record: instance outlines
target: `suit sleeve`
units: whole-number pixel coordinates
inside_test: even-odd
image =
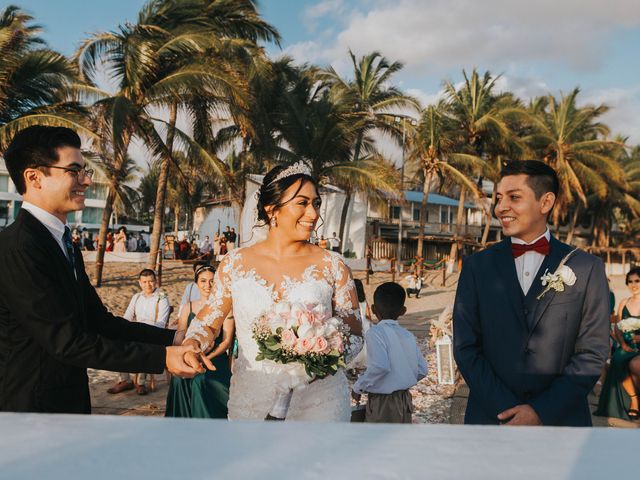
[[[77,256],[80,260],[79,279],[82,283],[83,294],[87,312],[88,329],[98,334],[111,339],[146,343],[167,346],[172,345],[175,330],[169,330],[137,322],[130,322],[120,317],[115,316],[109,312],[102,302],[85,272],[81,254]]]
[[[553,381],[549,388],[528,402],[534,409],[544,425],[556,425],[570,409],[575,407],[581,399],[585,398],[593,388],[599,377],[608,355],[609,343],[609,313],[610,309],[609,288],[603,264],[600,259],[596,259],[586,283],[586,289],[582,311],[582,316],[573,354],[570,359],[562,374]]]
[[[483,352],[482,328],[478,308],[478,294],[472,265],[467,259],[463,266],[456,293],[453,316],[454,356],[457,364],[462,375],[474,396],[480,403],[488,414],[497,419],[499,413],[518,404],[517,396],[499,379]]]
[[[21,292],[15,295],[4,295],[4,302],[18,323],[47,353],[60,362],[76,366],[127,372],[160,373],[164,370],[166,353],[164,346],[115,340],[117,330],[112,326],[120,322],[126,325],[139,325],[122,319],[108,320],[113,316],[97,319],[89,319],[89,324],[108,324],[112,338],[101,335],[94,329],[86,327],[83,319],[78,318],[79,310],[72,302],[78,302],[69,286],[61,285],[61,280],[46,253],[36,245],[7,249],[0,262],[5,269],[0,277],[0,292]]]

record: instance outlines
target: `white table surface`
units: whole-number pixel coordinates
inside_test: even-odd
[[[137,417],[50,415],[2,413],[0,417],[0,478],[13,480],[124,479],[279,479],[410,479],[542,479],[549,480],[626,478],[638,471],[634,466],[640,456],[640,430],[545,428],[515,428],[443,425],[394,425],[238,422]]]

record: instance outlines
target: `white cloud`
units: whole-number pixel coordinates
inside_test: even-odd
[[[635,0],[586,1],[582,0],[537,0],[533,2],[521,0],[435,0],[363,1],[344,18],[345,7],[341,0],[324,0],[305,10],[308,18],[318,21],[324,16],[334,20],[337,11],[341,13],[341,21],[346,24],[334,41],[321,44],[322,52],[315,52],[314,59],[326,59],[327,63],[342,62],[349,48],[360,55],[377,49],[389,58],[404,61],[408,70],[420,72],[435,72],[444,69],[490,65],[501,67],[513,63],[536,61],[550,61],[579,70],[589,70],[597,67],[608,49],[608,33],[619,27],[634,27],[640,25],[640,8]]]
[[[423,107],[430,105],[435,104],[441,99],[443,95],[443,90],[435,93],[428,93],[420,89],[413,88],[405,89],[405,93],[417,99]]]
[[[612,135],[621,134],[629,137],[629,143],[633,145],[640,144],[640,84],[627,88],[614,88],[598,90],[585,91],[581,103],[585,104],[588,103],[597,105],[604,104],[612,108],[601,117],[602,121],[608,125],[611,129]]]

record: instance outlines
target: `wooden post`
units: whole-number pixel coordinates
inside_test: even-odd
[[[610,251],[611,250],[607,249],[607,274],[610,275],[611,275],[611,256]]]
[[[626,274],[627,270],[626,268],[627,250],[623,250],[622,259],[622,274]]]
[[[440,286],[444,287],[445,285],[446,277],[446,273],[448,261],[448,256],[446,256],[444,260],[442,271],[443,272],[442,279],[442,285]]]
[[[367,248],[366,263],[366,284],[369,285],[370,283],[370,272],[372,272],[372,251],[371,246],[370,244]]]
[[[396,280],[396,259],[397,258],[393,257],[391,259],[391,268],[392,278],[392,282],[395,282]]]

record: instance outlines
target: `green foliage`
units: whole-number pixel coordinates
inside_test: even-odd
[[[259,352],[255,359],[258,361],[269,360],[278,363],[285,364],[297,362],[302,363],[308,376],[314,378],[323,378],[336,373],[339,368],[346,368],[343,355],[336,350],[332,350],[326,354],[309,353],[304,355],[299,355],[283,348],[278,334],[262,337],[254,336],[258,346]]]

